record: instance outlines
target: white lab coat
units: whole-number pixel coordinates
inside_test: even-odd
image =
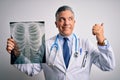
[[[44,64],[17,64],[15,65],[18,69],[27,74],[32,76],[38,73],[43,69],[45,76],[46,80],[89,80],[90,78],[90,76],[89,76],[92,64],[94,64],[102,70],[107,71],[113,70],[113,69],[115,65],[115,61],[113,51],[109,43],[108,42],[107,46],[98,46],[98,48],[94,47],[88,40],[89,39],[84,39],[78,38],[79,40],[79,45],[78,43],[79,48],[78,49],[82,48],[82,52],[81,54],[79,50],[79,54],[78,57],[76,57],[74,56],[75,50],[75,38],[73,41],[72,52],[71,57],[70,59],[68,68],[66,69],[64,62],[62,50],[62,46],[61,48],[60,43],[58,39],[58,44],[59,48],[56,54],[54,51],[54,49],[51,54],[50,53],[51,46],[52,46],[56,38],[56,36],[52,38],[46,41],[46,63]],[[86,59],[85,66],[82,65],[84,59],[83,59],[86,53],[86,50],[88,54]],[[48,55],[52,55],[50,56]],[[55,56],[55,60],[54,58]]]

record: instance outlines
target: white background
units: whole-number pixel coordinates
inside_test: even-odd
[[[92,26],[96,23],[104,23],[105,33],[106,38],[109,40],[112,46],[115,53],[116,62],[116,66],[114,70],[110,72],[104,72],[99,69],[95,66],[93,65],[90,76],[91,78],[91,80],[120,80],[120,45],[120,39],[119,32],[118,32],[120,29],[120,0],[0,0],[0,80],[44,80],[44,77],[42,72],[37,75],[33,76],[35,77],[30,77],[21,72],[14,67],[10,64],[10,55],[7,53],[6,48],[6,43],[7,39],[10,35],[10,29],[9,22],[30,21],[45,21],[46,33],[46,39],[47,39],[53,36],[57,33],[58,33],[57,29],[54,23],[55,22],[55,18],[54,15],[56,11],[58,8],[59,7],[63,5],[68,5],[72,7],[75,13],[76,24],[75,26],[74,33],[75,33],[80,36],[85,38],[89,38],[95,45],[96,41],[95,37],[91,34]]]

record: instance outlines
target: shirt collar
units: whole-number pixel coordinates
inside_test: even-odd
[[[66,38],[64,37],[69,38],[67,39],[71,42],[73,39],[73,34],[72,34],[69,36],[63,36],[60,34],[58,34],[59,39],[62,40],[64,39],[62,38]]]

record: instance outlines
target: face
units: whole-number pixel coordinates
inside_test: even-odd
[[[64,36],[68,36],[71,35],[74,28],[75,20],[74,19],[74,15],[70,10],[66,10],[61,12],[57,15],[56,23],[55,21],[56,26],[58,29],[60,34]]]

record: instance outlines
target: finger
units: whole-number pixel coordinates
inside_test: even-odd
[[[100,33],[102,29],[95,29],[92,31],[93,35],[96,35]]]
[[[98,30],[97,26],[93,26],[92,30],[92,34],[95,35],[97,33],[94,33]]]
[[[14,45],[12,44],[7,44],[7,47],[12,47],[10,48],[14,49]]]
[[[96,35],[98,30],[93,30],[92,33],[94,35]]]
[[[95,35],[95,34],[92,30],[92,34]]]
[[[13,36],[11,34],[11,39],[13,39]]]
[[[103,24],[105,23],[101,23],[101,26],[105,25]]]
[[[98,31],[94,30],[92,31],[93,35],[96,35],[96,32]]]
[[[96,24],[93,26],[100,26],[100,24]]]
[[[6,49],[9,54],[11,54],[11,50]]]
[[[14,45],[9,43],[8,43],[6,47],[6,49],[9,53],[14,49]]]
[[[9,38],[8,37],[6,49],[8,52],[8,53],[12,53],[11,52],[14,48],[15,44],[15,41],[13,39]]]
[[[97,24],[93,25],[96,26],[97,26]]]
[[[92,30],[98,30],[99,28],[99,26],[93,26]]]
[[[7,41],[15,42],[13,38],[8,38]]]
[[[105,24],[103,23],[99,24],[95,24],[94,26],[103,26]]]
[[[13,49],[10,47],[6,47],[6,51],[7,49],[8,53],[12,53],[11,52]]]
[[[9,40],[8,42],[7,40],[7,45],[9,46],[13,46],[14,48],[15,44],[15,43]]]
[[[16,44],[16,43],[14,39],[10,38],[8,38],[7,43],[8,44],[12,44],[14,47]]]

